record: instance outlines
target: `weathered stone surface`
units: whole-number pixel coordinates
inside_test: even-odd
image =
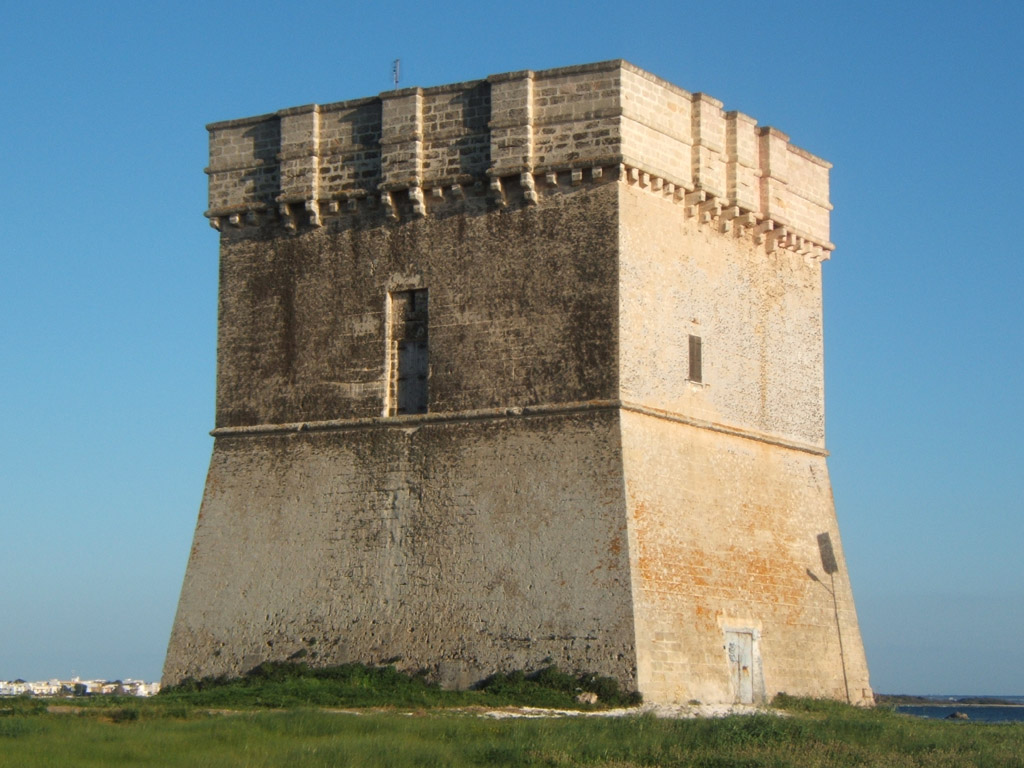
[[[250,437],[218,438],[164,678],[243,672],[266,658],[285,658],[305,648],[312,663],[377,662],[398,658],[402,668],[427,668],[447,683],[467,685],[494,671],[536,668],[549,658],[565,668],[592,669],[634,683],[633,632],[617,413],[610,409],[603,412],[462,421]]]
[[[391,661],[458,687],[490,674],[548,664],[612,676],[656,702],[759,700],[779,692],[870,701],[871,690],[835,517],[825,458],[820,269],[828,253],[828,165],[706,95],[688,93],[619,60],[425,89],[405,89],[358,101],[304,107],[211,126],[210,220],[222,232],[216,442],[163,679],[243,672],[263,660],[302,656],[318,664]]]
[[[617,317],[616,184],[606,183],[583,194],[560,194],[543,207],[524,207],[497,216],[482,209],[410,220],[391,226],[379,212],[333,220],[321,228],[285,238],[272,223],[259,230],[227,231],[222,241],[218,366],[217,427],[231,427],[381,416],[385,390],[384,361],[386,303],[390,292],[427,287],[430,299],[430,412],[446,412],[614,397],[617,372],[614,338]]]

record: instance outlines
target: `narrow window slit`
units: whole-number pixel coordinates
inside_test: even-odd
[[[388,415],[426,413],[428,409],[428,374],[429,368],[428,345],[428,289],[391,292],[389,306],[389,362]]]
[[[689,335],[689,368],[688,379],[693,382],[702,383],[702,341],[701,337],[693,335]]]

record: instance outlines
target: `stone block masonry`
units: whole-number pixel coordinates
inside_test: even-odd
[[[304,658],[316,664],[391,661],[452,686],[470,685],[491,673],[546,665],[610,675],[654,701],[757,701],[781,692],[870,702],[871,691],[831,496],[825,450],[820,268],[830,253],[827,163],[791,145],[786,135],[624,62],[613,61],[539,72],[521,71],[448,86],[394,90],[373,98],[302,107],[210,125],[210,222],[220,233],[218,380],[214,451],[164,672],[165,684],[190,676],[238,674],[267,659]]]
[[[339,213],[349,203],[369,199],[393,211],[396,191],[408,196],[414,216],[450,197],[462,199],[468,187],[487,177],[496,196],[503,197],[506,185],[519,187],[529,201],[536,202],[537,187],[552,186],[562,172],[578,183],[585,173],[622,170],[676,200],[701,203],[701,214],[746,228],[769,243],[824,258],[833,248],[829,240],[828,163],[790,144],[786,135],[737,112],[723,112],[722,103],[701,93],[691,94],[621,60],[539,72],[528,71],[492,76],[486,80],[429,88],[410,88],[382,93],[378,98],[292,108],[269,115],[211,124],[209,217],[217,229],[226,221],[239,227],[246,215],[280,217],[291,227],[306,222],[320,227],[325,216]]]

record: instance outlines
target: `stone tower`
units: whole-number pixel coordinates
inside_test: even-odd
[[[830,253],[827,163],[790,144],[786,136],[702,94],[691,94],[621,60],[553,70],[515,72],[443,87],[402,89],[359,100],[301,107],[210,125],[210,222],[221,234],[216,443],[164,671],[165,684],[190,676],[239,674],[266,659],[301,658],[316,664],[389,661],[459,687],[497,671],[557,666],[614,676],[652,701],[757,701],[781,692],[870,702],[868,673],[834,512],[824,444],[821,266]]]

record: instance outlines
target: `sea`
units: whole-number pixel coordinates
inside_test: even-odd
[[[913,716],[935,719],[953,719],[952,715],[959,713],[967,715],[967,720],[958,719],[964,722],[974,722],[991,723],[1024,722],[1024,696],[927,696],[928,703],[901,704],[896,706],[896,711]]]

